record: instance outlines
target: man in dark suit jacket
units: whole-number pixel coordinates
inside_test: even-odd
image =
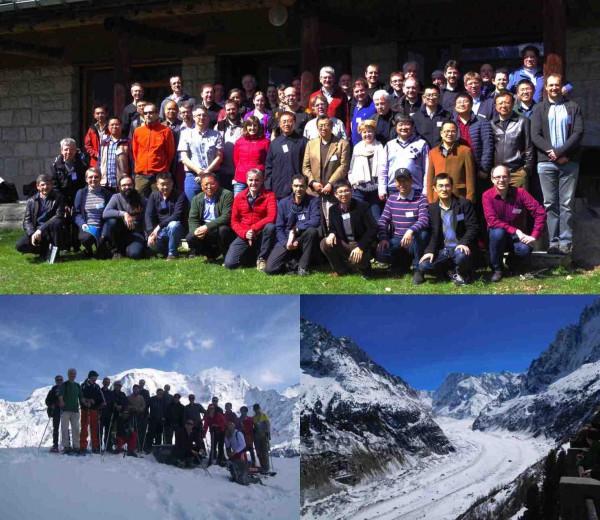
[[[233,199],[233,195],[230,191],[220,188],[217,176],[213,173],[204,173],[201,179],[202,192],[198,193],[192,200],[189,217],[189,233],[186,240],[190,248],[190,257],[203,254],[209,260],[214,260],[221,254],[225,256],[229,247],[235,236],[230,226]]]
[[[457,286],[468,284],[471,280],[471,270],[473,254],[475,250],[478,227],[476,214],[472,203],[466,199],[452,194],[453,186],[453,180],[451,176],[445,173],[439,173],[434,180],[434,187],[439,199],[429,205],[430,225],[432,230],[429,242],[419,264],[419,270],[423,273],[434,274],[449,273]]]
[[[352,269],[357,269],[367,276],[370,270],[371,247],[376,238],[377,224],[370,210],[369,204],[358,201],[352,198],[352,188],[350,182],[346,179],[342,179],[335,182],[333,189],[335,196],[339,203],[329,207],[329,218],[326,237],[322,239],[320,246],[323,253],[329,261],[334,271],[333,276],[348,274]]]

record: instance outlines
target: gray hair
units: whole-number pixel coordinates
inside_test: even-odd
[[[334,76],[335,76],[335,70],[330,66],[325,66],[320,69],[319,76],[321,76],[325,74],[330,74]]]
[[[264,178],[264,174],[260,169],[254,168],[249,170],[248,171],[246,174],[246,180],[248,180],[248,177],[252,174],[254,174],[260,177],[262,181]]]
[[[383,97],[386,102],[391,102],[392,98],[392,96],[385,90],[381,89],[376,91],[375,91],[372,97],[373,100],[378,97]]]
[[[76,147],[76,141],[72,138],[65,138],[60,141],[60,147],[62,148],[66,146],[71,146]]]
[[[77,374],[77,370],[74,368],[69,368],[67,372],[69,375],[69,373],[73,373]]]

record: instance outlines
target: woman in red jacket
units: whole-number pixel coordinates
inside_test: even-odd
[[[269,144],[269,140],[264,137],[262,125],[256,116],[251,116],[244,121],[242,137],[236,141],[234,148],[234,161],[235,169],[233,185],[234,196],[247,188],[246,179],[247,172],[251,169],[258,169],[264,173],[266,160]]]

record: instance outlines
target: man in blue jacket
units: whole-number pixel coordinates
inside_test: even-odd
[[[307,177],[302,174],[296,174],[292,180],[292,194],[279,202],[276,223],[276,229],[277,243],[269,256],[265,270],[266,274],[275,274],[284,272],[287,263],[297,263],[297,275],[302,276],[309,275],[309,266],[313,252],[319,241],[319,230],[321,222],[319,199],[306,194],[307,186]]]

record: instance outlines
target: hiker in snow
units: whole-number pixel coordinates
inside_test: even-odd
[[[252,419],[254,427],[254,444],[261,467],[261,473],[266,473],[270,471],[269,457],[270,447],[270,422],[268,416],[262,412],[259,403],[253,405],[254,415]]]
[[[139,387],[139,392],[142,396],[146,402],[146,406],[145,411],[143,417],[143,422],[141,417],[138,417],[138,429],[141,433],[143,438],[147,430],[148,418],[148,409],[151,396],[149,392],[145,387],[145,380],[140,379],[138,383]],[[146,440],[142,438],[142,441]]]
[[[184,406],[180,401],[181,397],[179,393],[173,394],[173,400],[166,408],[165,438],[164,441],[165,444],[173,444],[173,434],[184,425]]]
[[[83,396],[81,387],[75,380],[77,372],[75,368],[68,368],[68,380],[62,384],[59,394],[59,406],[62,410],[61,423],[61,430],[62,442],[65,453],[79,452],[80,440],[80,416],[79,409],[80,401]],[[69,425],[71,429],[73,441],[72,445],[69,435]]]
[[[243,433],[237,429],[234,422],[228,422],[226,426],[225,440],[224,442],[228,459],[231,460],[243,460],[244,454],[246,450],[245,438]]]
[[[173,400],[173,396],[169,393],[171,388],[170,385],[166,384],[165,386],[164,384],[164,391],[163,396],[162,398],[165,405],[167,407],[170,405]]]
[[[127,406],[122,408],[116,421],[117,428],[116,432],[117,446],[116,453],[122,453],[124,444],[127,444],[127,456],[139,457],[137,456],[136,449],[138,434],[134,429],[133,420],[133,412],[132,408]]]
[[[204,439],[208,430],[210,429],[211,439],[211,457],[209,461],[211,465],[217,451],[217,463],[220,465],[224,463],[224,437],[226,422],[224,415],[216,409],[215,405],[211,403],[208,407],[207,412],[204,418],[204,424],[202,434],[202,438]]]
[[[145,425],[146,402],[143,396],[139,392],[139,385],[134,384],[132,388],[132,394],[128,398],[130,413],[132,417],[134,429],[138,435],[138,439],[145,433],[145,427],[142,431],[142,425]]]
[[[207,412],[201,404],[195,402],[195,394],[190,394],[188,398],[189,400],[189,404],[185,406],[184,415],[184,421],[193,420],[196,426],[201,426],[201,414],[205,414]]]
[[[47,408],[48,418],[52,417],[53,433],[53,443],[50,452],[55,453],[59,452],[58,446],[59,432],[61,416],[61,410],[59,404],[59,396],[61,387],[63,383],[63,378],[60,374],[55,377],[55,384],[49,391],[45,400]]]
[[[146,453],[150,453],[153,444],[162,445],[162,436],[165,423],[165,404],[163,400],[164,389],[158,388],[155,396],[151,397],[149,405],[149,420],[144,449]]]
[[[226,403],[225,406],[225,410],[224,415],[226,419],[227,422],[232,422],[235,424],[237,421],[237,415],[233,412],[231,403]]]
[[[248,407],[242,406],[240,409],[240,415],[238,421],[236,425],[237,429],[243,432],[245,440],[246,447],[246,451],[250,453],[252,464],[254,466],[256,466],[256,458],[253,445],[254,428],[254,424],[252,418],[248,416]]]
[[[214,406],[216,411],[222,414],[223,414],[223,409],[217,405],[219,400],[218,397],[214,396],[213,395],[211,402]]]
[[[181,467],[192,467],[200,462],[200,458],[206,455],[205,445],[200,435],[200,429],[197,427],[192,419],[188,419],[175,433],[175,443],[174,450],[175,464]]]
[[[105,440],[109,438],[109,430],[111,421],[111,417],[113,413],[114,393],[110,388],[110,379],[106,376],[102,382],[102,386],[100,390],[103,396],[103,404],[101,405],[100,416],[100,447],[104,446]]]
[[[81,425],[80,446],[81,452],[86,452],[88,445],[88,427],[89,425],[92,448],[93,453],[100,453],[98,416],[100,407],[103,403],[103,395],[98,384],[96,382],[98,375],[97,371],[90,371],[86,380],[81,386],[82,396],[81,403],[82,407],[81,416]]]

